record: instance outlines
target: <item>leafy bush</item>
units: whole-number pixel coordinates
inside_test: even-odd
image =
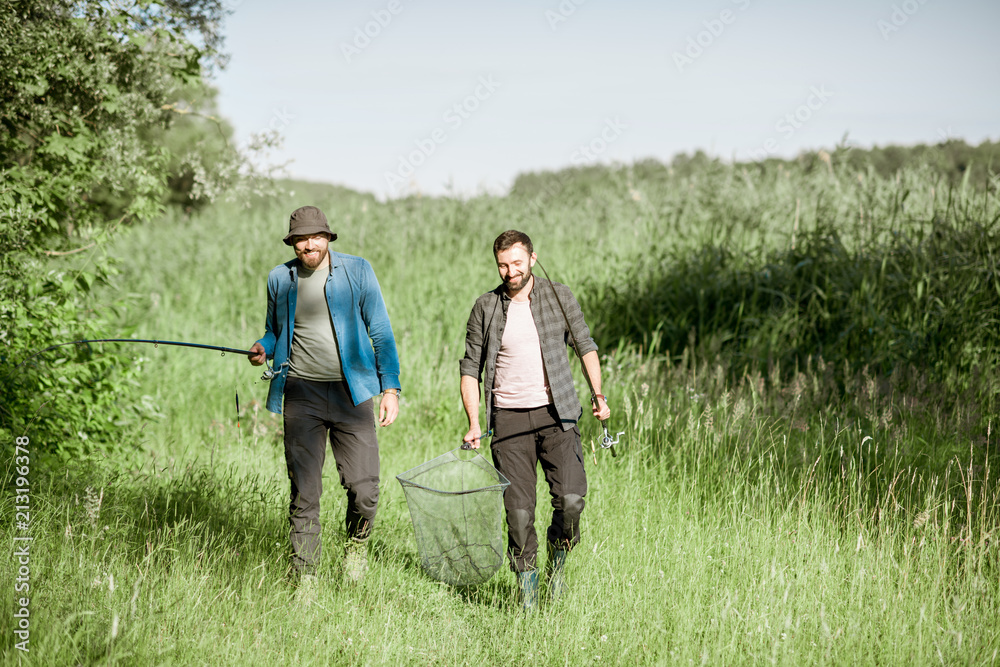
[[[224,12],[220,2],[183,0],[160,3],[141,0],[126,7],[94,1],[51,0],[46,2],[10,2],[0,8],[0,93],[5,104],[0,120],[0,321],[3,369],[0,379],[0,433],[4,437],[31,429],[36,448],[71,456],[88,451],[91,444],[122,442],[122,426],[130,421],[122,396],[131,391],[137,370],[129,358],[80,349],[50,354],[20,366],[30,352],[57,343],[91,336],[110,337],[119,302],[97,303],[91,289],[112,279],[116,267],[104,256],[104,245],[121,223],[159,216],[169,195],[171,154],[159,141],[177,113],[177,92],[202,86],[202,74],[218,57],[217,26]]]

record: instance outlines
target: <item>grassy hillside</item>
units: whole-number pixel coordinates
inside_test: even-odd
[[[325,557],[319,603],[303,613],[294,607],[287,583],[286,482],[278,418],[262,409],[267,386],[243,359],[186,349],[134,348],[150,419],[134,434],[137,455],[33,473],[32,657],[49,664],[487,664],[992,663],[1000,653],[1000,564],[995,540],[1000,511],[996,478],[997,192],[948,187],[920,168],[890,178],[830,169],[761,172],[715,165],[693,174],[646,176],[637,166],[605,171],[600,179],[555,175],[539,190],[465,200],[413,198],[385,203],[340,189],[296,183],[287,196],[164,219],[129,231],[116,248],[130,300],[121,325],[141,337],[247,347],[263,333],[266,271],[292,256],[281,242],[290,210],[307,203],[322,207],[340,237],[333,248],[370,259],[382,285],[400,351],[403,389],[400,421],[381,431],[382,479],[372,572],[358,589],[340,585],[337,569],[344,502],[333,467],[327,469],[323,510]],[[462,592],[435,583],[421,572],[403,494],[393,476],[458,445],[466,428],[457,385],[465,322],[474,298],[499,282],[490,251],[493,237],[511,226],[528,232],[547,271],[578,294],[601,348],[614,429],[625,431],[617,459],[601,451],[588,458],[589,489],[581,545],[570,557],[571,592],[562,604],[525,619],[513,601],[514,579],[504,570],[479,589]],[[581,425],[587,450],[598,429],[587,417]],[[16,576],[13,560],[0,567],[5,581]],[[544,530],[549,518],[541,501],[536,526]],[[0,630],[12,638],[13,620],[4,617]]]

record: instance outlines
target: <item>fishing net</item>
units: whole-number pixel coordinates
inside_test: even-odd
[[[403,488],[410,513],[422,567],[430,577],[454,586],[473,586],[487,581],[502,566],[504,559],[504,543],[502,527],[502,495],[509,482],[484,457],[457,448],[397,476]]]

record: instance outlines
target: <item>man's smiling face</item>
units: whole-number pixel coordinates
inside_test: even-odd
[[[497,253],[496,258],[497,266],[500,277],[504,284],[508,295],[512,297],[532,284],[532,268],[537,257],[535,253],[530,254],[522,243],[516,243],[508,249]]]
[[[292,237],[292,244],[297,257],[306,269],[313,271],[324,266],[328,259],[329,235],[323,232],[314,234]]]

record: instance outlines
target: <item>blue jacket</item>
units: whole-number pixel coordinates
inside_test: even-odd
[[[388,315],[377,279],[369,262],[363,258],[330,251],[330,274],[326,284],[326,296],[332,318],[344,376],[355,405],[361,404],[387,388],[400,389],[398,355]],[[300,261],[296,258],[274,268],[268,275],[268,295],[265,336],[259,340],[276,373],[270,384],[266,408],[272,412],[281,413],[283,393],[287,375],[295,318],[297,273]]]

